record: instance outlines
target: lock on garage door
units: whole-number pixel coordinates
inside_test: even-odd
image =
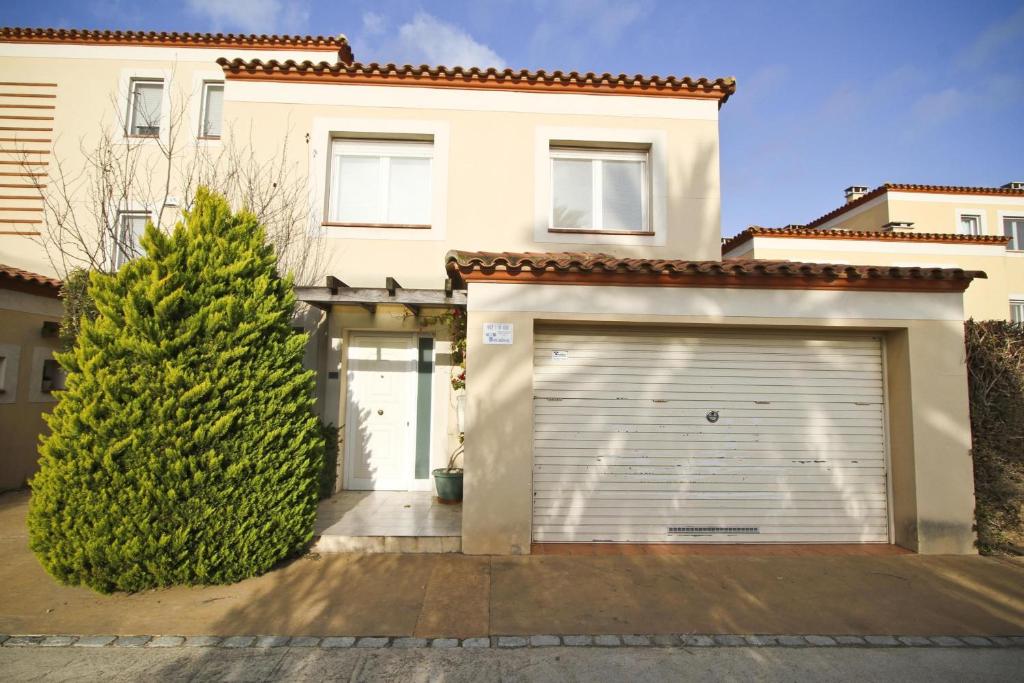
[[[638,329],[538,330],[535,338],[533,528],[534,542],[751,542],[820,543],[883,542],[889,541],[882,349],[878,336],[771,333],[667,331]]]

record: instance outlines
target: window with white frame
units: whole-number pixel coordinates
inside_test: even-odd
[[[118,214],[114,231],[113,265],[116,270],[130,260],[138,253],[140,240],[145,228],[146,224],[150,219],[149,213],[144,211],[126,211]]]
[[[206,81],[203,85],[201,122],[199,135],[203,138],[220,138],[222,133],[224,86],[223,81]]]
[[[1006,248],[1010,250],[1024,250],[1024,216],[1016,217],[1004,217],[1003,221],[1004,235],[1010,238],[1010,241]]]
[[[1010,299],[1010,321],[1020,324],[1024,324],[1024,299]]]
[[[128,110],[128,134],[137,137],[158,137],[160,133],[164,84],[160,79],[140,79],[131,79],[130,84]]]
[[[959,228],[959,233],[965,235],[982,235],[981,215],[977,214],[967,213],[962,213],[959,217],[960,221]]]
[[[66,372],[55,359],[50,358],[43,361],[40,389],[41,393],[45,394],[49,394],[56,390],[61,390],[65,389]]]
[[[551,205],[550,226],[551,231],[630,233],[649,234],[651,230],[649,203],[649,151],[645,149],[609,149],[554,146],[550,148],[551,170]]]
[[[372,140],[339,138],[332,141],[328,188],[327,224],[354,227],[401,227],[430,228],[432,213],[431,168],[433,160],[433,142],[418,140]]]

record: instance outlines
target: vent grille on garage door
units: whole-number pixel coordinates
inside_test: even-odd
[[[759,527],[739,527],[717,526],[669,526],[667,532],[671,535],[693,535],[716,534],[759,534]]]

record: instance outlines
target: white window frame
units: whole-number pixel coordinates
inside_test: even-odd
[[[129,82],[125,136],[132,138],[142,138],[159,140],[165,131],[165,123],[167,119],[165,105],[167,84],[162,78],[132,77]],[[159,118],[157,122],[157,130],[155,134],[140,134],[132,132],[135,126],[134,121],[136,110],[135,84],[159,84],[161,89]]]
[[[223,106],[225,91],[225,82],[222,78],[221,80],[203,80],[201,85],[200,94],[199,123],[198,133],[197,137],[202,140],[220,140],[223,134],[224,126]],[[216,135],[210,135],[206,128],[206,116],[208,92],[211,87],[217,87],[221,88],[222,108],[220,126],[221,132]]]
[[[120,245],[124,242],[122,232],[124,229],[124,219],[128,217],[145,217],[147,220],[155,222],[156,218],[153,212],[148,209],[140,208],[136,209],[127,209],[119,210],[114,213],[114,224],[111,228],[111,235],[113,236],[114,242],[111,254],[111,265],[114,270],[118,269],[123,265],[134,258],[135,254],[126,254],[121,250]]]
[[[1016,293],[1018,294],[1011,293],[1009,297],[1009,320],[1023,324],[1024,324],[1024,293]],[[1014,308],[1021,307],[1021,315],[1019,320],[1014,320]]]
[[[664,246],[667,242],[668,223],[667,218],[668,206],[667,173],[668,133],[663,130],[620,128],[597,128],[540,126],[536,128],[534,152],[534,242],[589,245],[632,246]],[[594,149],[646,150],[648,157],[647,177],[648,189],[646,193],[648,229],[645,233],[626,231],[584,231],[554,232],[550,231],[552,210],[552,172],[551,149],[569,146]]]
[[[446,238],[447,222],[449,160],[450,152],[450,124],[446,121],[423,119],[419,120],[397,119],[365,119],[334,117],[318,117],[313,119],[310,137],[309,193],[313,230],[321,230],[327,238],[412,241],[441,241]],[[433,138],[433,160],[431,166],[431,220],[429,229],[409,229],[396,227],[376,228],[361,228],[324,225],[327,214],[328,177],[331,160],[331,141],[338,137],[377,139]]]
[[[0,370],[4,375],[0,379],[0,404],[8,404],[17,402],[19,382],[21,347],[15,344],[0,343],[0,354],[4,359],[3,366]]]
[[[650,236],[654,234],[651,228],[650,213],[650,149],[617,149],[606,147],[577,146],[559,145],[552,142],[549,151],[552,183],[548,230],[552,233],[583,234],[599,233],[609,235],[617,235]],[[610,228],[604,228],[603,186],[603,165],[604,161],[637,161],[641,163],[641,227],[637,230]],[[592,200],[591,213],[594,225],[587,227],[556,226],[554,212],[554,166],[557,159],[585,160],[591,162],[591,190]]]
[[[978,235],[984,235],[988,234],[986,210],[975,208],[962,208],[956,210],[956,226],[955,233],[964,235],[969,234],[962,231],[962,220],[964,216],[973,216],[978,218],[978,227],[979,231]]]
[[[338,155],[351,156],[360,156],[380,159],[379,171],[379,180],[382,194],[381,201],[382,208],[386,210],[389,204],[390,180],[390,161],[394,158],[428,159],[431,164],[431,172],[434,161],[433,140],[417,139],[368,139],[337,136],[331,139],[325,195],[326,200],[324,225],[332,227],[355,228],[412,229],[430,229],[431,224],[406,224],[389,221],[384,217],[378,222],[353,222],[333,220],[331,216],[335,197],[332,194],[335,159]],[[428,194],[433,203],[433,191]],[[344,152],[336,152],[339,148]]]
[[[1005,237],[1005,220],[1020,220],[1024,221],[1024,211],[1018,212],[999,212],[999,234]],[[1024,252],[1024,239],[1018,240],[1016,244],[1012,246],[1008,243],[1006,248],[1007,252],[1016,253]]]
[[[113,122],[113,139],[124,145],[151,145],[168,144],[169,134],[170,91],[174,84],[172,78],[173,74],[172,70],[154,69],[121,69],[117,97],[118,113]],[[163,81],[163,92],[161,102],[161,114],[159,136],[140,136],[130,135],[132,98],[131,84],[136,80]]]

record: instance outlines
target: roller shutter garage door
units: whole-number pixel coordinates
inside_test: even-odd
[[[591,330],[538,331],[535,337],[533,535],[535,542],[670,542],[839,543],[888,541],[886,455],[881,341],[876,337],[781,333],[774,334]]]

